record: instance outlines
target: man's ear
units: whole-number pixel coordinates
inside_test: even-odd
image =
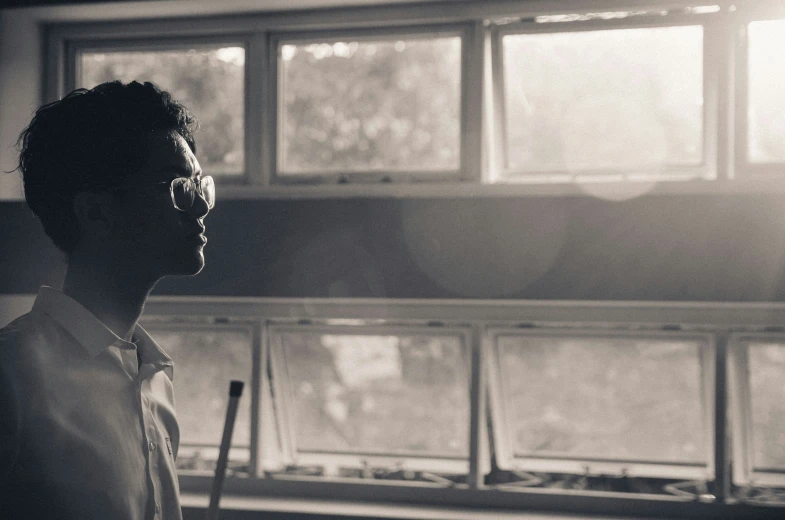
[[[113,206],[110,194],[106,192],[80,192],[75,196],[73,204],[73,209],[83,235],[88,234],[103,238],[108,237],[114,224],[114,215]]]

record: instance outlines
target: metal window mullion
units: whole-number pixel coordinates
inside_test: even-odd
[[[461,97],[460,101],[461,115],[459,123],[460,163],[459,168],[462,180],[475,182],[479,183],[482,179],[484,156],[483,152],[484,120],[483,100],[484,96],[484,35],[485,29],[482,22],[475,22],[469,30],[462,33],[462,52]]]
[[[488,430],[482,426],[486,419],[485,410],[485,381],[486,373],[485,369],[486,361],[485,353],[482,347],[482,335],[479,327],[473,327],[471,333],[470,353],[471,357],[470,388],[470,426],[469,449],[469,465],[468,484],[470,489],[480,489],[484,487],[484,478],[482,464],[483,441],[482,436]]]
[[[244,97],[245,115],[245,166],[246,182],[250,185],[265,185],[269,173],[265,167],[266,163],[265,132],[267,125],[266,101],[265,97],[268,90],[265,80],[268,76],[267,48],[264,34],[258,32],[251,35],[247,41],[245,68],[245,93]]]
[[[748,102],[749,98],[748,49],[748,21],[743,20],[739,21],[731,21],[732,40],[729,46],[729,52],[733,53],[734,76],[735,108],[732,128],[734,141],[733,149],[734,153],[734,176],[738,176],[740,171],[743,176],[749,166],[748,131]]]
[[[730,497],[730,461],[728,456],[727,403],[727,365],[729,337],[726,333],[717,334],[715,369],[714,441],[714,487],[713,492],[716,502],[725,503]]]
[[[262,447],[264,446],[260,427],[263,409],[263,374],[266,369],[264,341],[264,331],[262,322],[258,322],[253,326],[252,337],[252,369],[251,392],[251,425],[249,474],[256,479],[264,475],[261,462],[264,455]]]
[[[492,124],[493,126],[492,169],[489,173],[488,182],[496,182],[509,167],[508,160],[507,120],[504,81],[504,73],[503,38],[501,31],[497,27],[491,31],[491,55],[493,114]]]
[[[726,47],[728,47],[722,19],[716,18],[702,25],[703,31],[702,51],[703,55],[702,87],[703,93],[703,112],[702,116],[703,128],[702,134],[703,177],[707,179],[728,179],[728,171],[725,159],[726,154],[720,154],[718,150],[727,150],[728,134],[726,110],[728,93],[727,68],[728,64]]]
[[[751,408],[752,404],[750,388],[750,378],[748,361],[749,345],[737,336],[730,339],[728,349],[731,414],[732,438],[732,475],[734,483],[738,485],[749,485],[753,479],[752,420]]]

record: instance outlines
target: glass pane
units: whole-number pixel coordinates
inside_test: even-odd
[[[764,469],[785,470],[785,344],[752,343],[749,347],[749,360],[753,430],[754,468],[759,470]]]
[[[197,157],[206,175],[240,175],[245,171],[244,148],[244,75],[245,49],[240,47],[224,47],[216,48],[196,47],[191,49],[164,51],[128,52],[85,52],[80,54],[80,66],[81,76],[78,81],[80,87],[90,88],[107,81],[120,80],[126,83],[133,80],[154,82],[191,110],[200,121],[201,127],[195,134],[197,145]]]
[[[170,329],[157,329],[150,326],[145,328],[174,361],[174,381],[176,410],[181,434],[181,450],[177,462],[179,469],[195,469],[214,470],[217,459],[217,448],[221,443],[228,404],[229,385],[231,380],[240,380],[246,384],[240,401],[233,432],[230,456],[235,457],[229,467],[246,470],[249,462],[251,393],[252,341],[249,332],[240,330],[211,330],[177,331]]]
[[[585,172],[591,170],[622,170],[634,168],[663,168],[667,165],[695,165],[702,162],[703,111],[702,28],[697,26],[508,35],[503,37],[507,167],[512,172]]]
[[[296,437],[299,451],[352,452],[386,454],[405,453],[423,455],[465,457],[468,453],[469,401],[468,377],[460,338],[456,336],[326,334],[303,332],[286,332],[281,335],[296,411]]]
[[[753,162],[781,162],[785,160],[785,88],[785,20],[751,22],[748,29],[748,83],[749,87],[748,102],[748,159]]]
[[[285,44],[280,47],[282,113],[281,117],[283,146],[279,159],[281,174],[328,171],[352,172],[378,170],[456,170],[459,166],[461,51],[461,40],[458,36],[444,38]]]
[[[614,337],[592,338],[510,335],[498,337],[499,360],[504,408],[511,430],[509,434],[517,456],[562,456],[611,460],[632,460],[658,462],[705,462],[707,454],[701,399],[699,345],[698,341]]]

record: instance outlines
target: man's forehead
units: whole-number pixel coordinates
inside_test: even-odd
[[[157,177],[163,176],[170,178],[174,175],[185,176],[194,176],[201,173],[199,163],[184,138],[176,132],[155,132],[150,139],[148,162],[145,169],[151,174]]]

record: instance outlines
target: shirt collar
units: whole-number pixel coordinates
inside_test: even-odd
[[[92,313],[78,302],[60,291],[47,286],[41,286],[32,309],[43,311],[50,316],[69,332],[91,357],[96,356],[111,346],[116,346],[120,348],[135,348],[132,344],[121,339]],[[171,359],[138,323],[132,335],[133,342],[138,350],[142,364],[149,363],[165,371],[170,380],[173,379],[173,363]]]

